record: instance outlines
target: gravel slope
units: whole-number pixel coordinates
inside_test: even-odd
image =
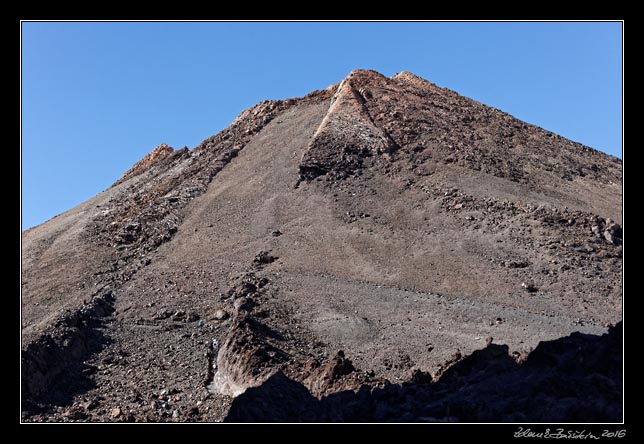
[[[576,331],[598,335],[621,319],[621,161],[527,124],[406,73],[388,79],[371,71],[355,71],[338,85],[300,99],[262,103],[243,113],[230,128],[190,151],[159,147],[164,156],[150,156],[116,185],[87,202],[23,234],[23,416],[30,421],[221,421],[230,407],[232,388],[259,385],[279,369],[320,395],[350,388],[409,380],[416,369],[439,375],[449,360],[486,347],[486,343],[507,344],[510,355],[521,360],[542,341],[559,338]],[[209,388],[214,376],[225,383]]]

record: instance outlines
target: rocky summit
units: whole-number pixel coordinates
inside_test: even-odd
[[[389,78],[370,70],[355,70],[339,83],[296,99],[265,101],[241,113],[230,126],[192,149],[159,145],[106,190],[86,202],[22,234],[22,335],[21,388],[23,421],[204,422],[300,421],[421,422],[613,422],[622,420],[622,161],[528,123],[404,71]]]

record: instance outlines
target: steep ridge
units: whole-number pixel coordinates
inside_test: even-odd
[[[82,205],[23,234],[23,399],[28,420],[223,420],[234,396],[271,378],[278,371],[303,384],[318,397],[342,390],[398,382],[423,374],[439,376],[454,359],[484,348],[489,336],[520,358],[544,340],[552,340],[576,331],[597,335],[621,319],[621,162],[446,90],[406,72],[389,79],[372,71],[357,70],[339,84],[299,99],[264,102],[242,113],[230,127],[191,150],[163,147],[140,162],[110,189]],[[52,267],[73,271],[52,279]],[[96,297],[110,307],[93,310]]]
[[[177,152],[171,147],[164,143],[156,147],[156,148],[139,161],[122,176],[116,183],[117,184],[137,175],[141,174],[147,171],[155,165],[174,157],[180,156],[188,151],[187,148]]]
[[[308,175],[330,171],[343,175],[356,170],[357,158],[371,161],[369,166],[381,166],[385,172],[399,172],[406,169],[419,176],[441,173],[446,165],[463,167],[477,179],[477,171],[524,185],[522,192],[538,189],[539,193],[563,198],[576,208],[605,212],[611,208],[587,206],[600,204],[593,199],[589,202],[580,202],[576,196],[583,189],[583,195],[596,194],[605,196],[608,190],[614,195],[620,194],[621,178],[621,166],[619,160],[516,119],[500,111],[459,95],[445,88],[441,88],[408,72],[402,72],[389,79],[374,71],[355,70],[341,83],[320,131],[302,162],[303,174]],[[398,154],[389,163],[389,156],[371,156],[379,151]],[[620,214],[607,214],[619,222]],[[374,144],[379,139],[384,142]]]
[[[383,129],[375,125],[365,104],[364,89],[356,90],[352,84],[350,77],[343,80],[337,87],[326,115],[312,139],[307,150],[304,154],[300,166],[302,177],[310,179],[331,171],[337,173],[342,170],[345,174],[360,167],[363,159],[367,156],[393,152],[398,146]]]

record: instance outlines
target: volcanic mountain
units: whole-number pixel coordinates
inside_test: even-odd
[[[390,78],[373,71],[355,70],[339,83],[297,99],[265,101],[241,113],[229,127],[190,150],[160,145],[135,165],[110,188],[82,204],[22,234],[22,412],[25,421],[494,421],[621,421],[622,220],[622,161],[527,123],[404,71]]]

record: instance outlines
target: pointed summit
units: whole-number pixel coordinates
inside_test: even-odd
[[[301,409],[302,402],[313,409],[321,397],[333,420],[442,420],[446,405],[471,405],[471,393],[478,393],[476,408],[454,411],[462,419],[481,420],[480,403],[489,417],[542,422],[620,422],[621,358],[617,326],[605,337],[606,326],[620,322],[622,306],[622,161],[537,127],[404,71],[388,78],[372,70],[354,70],[336,85],[295,99],[264,101],[240,113],[230,126],[189,150],[160,145],[133,166],[113,187],[22,235],[22,375],[23,417],[30,421],[222,421],[235,395],[231,419],[260,411],[262,418],[281,418],[269,405],[307,420],[321,418]],[[500,374],[512,387],[513,395],[502,400],[486,381],[497,381]],[[552,380],[566,381],[535,403],[532,395]],[[434,392],[436,375],[446,375],[450,390]],[[344,409],[347,393],[357,393],[350,414]],[[387,381],[406,381],[402,386],[387,384],[385,397],[377,391]],[[428,394],[409,405],[408,391]],[[534,367],[528,352],[541,350]],[[539,343],[564,337],[545,349]],[[592,390],[598,377],[603,381],[601,390]],[[583,362],[583,373],[569,364]]]
[[[454,165],[520,183],[547,187],[591,176],[600,182],[617,184],[620,180],[620,166],[609,156],[519,120],[505,113],[465,97],[445,88],[441,88],[414,74],[404,71],[389,78],[371,70],[354,70],[337,86],[326,116],[302,160],[301,169],[303,177],[309,179],[327,173],[341,178],[354,173],[364,165],[388,167],[392,164]]]
[[[371,93],[368,88],[361,86],[369,83],[368,79],[386,79],[374,71],[354,70],[344,79],[339,84],[333,96],[327,113],[309,144],[309,148],[302,158],[300,169],[303,178],[311,179],[328,172],[349,172],[361,166],[363,157],[386,153],[390,153],[397,149],[397,145],[383,128],[377,126],[371,118],[366,103],[371,97]]]

